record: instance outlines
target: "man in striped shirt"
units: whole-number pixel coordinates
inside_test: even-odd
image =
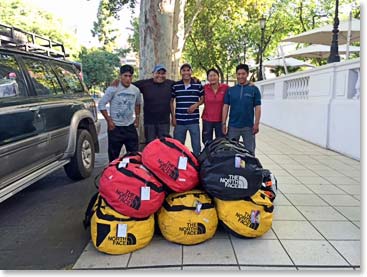
[[[190,133],[192,149],[194,154],[198,156],[201,150],[200,138],[199,115],[199,107],[203,102],[203,88],[201,84],[194,81],[191,77],[192,69],[190,64],[185,63],[180,68],[182,79],[174,84],[172,87],[171,112],[172,116],[172,125],[175,127],[174,132],[174,138],[185,144],[187,130]],[[177,107],[173,107],[175,103]]]

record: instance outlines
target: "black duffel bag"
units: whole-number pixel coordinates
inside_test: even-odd
[[[202,187],[213,197],[223,200],[238,200],[255,194],[260,188],[262,184],[263,174],[263,169],[260,161],[247,150],[242,143],[224,138],[218,138],[206,144],[198,159],[200,164],[200,179]]]

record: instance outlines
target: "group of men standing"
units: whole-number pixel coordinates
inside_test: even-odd
[[[140,107],[144,99],[144,131],[147,144],[156,138],[169,135],[171,123],[174,128],[173,137],[185,145],[187,130],[190,134],[193,153],[198,156],[201,150],[199,119],[200,119],[199,106],[205,104],[204,109],[209,108],[221,114],[217,116],[221,122],[215,122],[222,124],[222,136],[228,135],[229,138],[239,140],[241,135],[247,149],[255,154],[255,135],[258,131],[261,112],[261,97],[258,88],[247,81],[249,70],[247,65],[241,64],[236,67],[237,85],[228,88],[226,92],[218,96],[214,93],[214,100],[205,102],[206,89],[199,81],[192,77],[192,68],[187,62],[180,67],[181,80],[176,82],[166,78],[167,69],[161,64],[156,65],[153,70],[153,78],[131,82],[134,71],[133,67],[129,65],[120,66],[120,80],[116,81],[106,90],[104,95],[99,102],[98,107],[108,124],[108,153],[110,162],[119,157],[121,149],[124,144],[127,152],[139,151],[139,142],[137,130],[139,126]],[[106,106],[110,102],[110,111],[108,114]],[[227,124],[228,110],[229,114],[228,129]]]

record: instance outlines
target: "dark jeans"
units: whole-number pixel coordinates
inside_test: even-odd
[[[166,124],[144,124],[144,129],[146,141],[146,144],[157,138],[161,137],[162,136],[169,136],[170,128],[170,124],[168,123]]]
[[[211,122],[203,120],[202,140],[204,146],[207,141],[212,141],[213,139],[213,130],[215,133],[215,138],[222,137],[224,137],[224,135],[222,131],[222,126],[221,122]]]
[[[228,132],[228,138],[230,139],[234,139],[239,142],[240,136],[242,136],[243,142],[246,149],[250,151],[253,155],[255,155],[255,151],[256,145],[255,136],[253,133],[253,129],[252,127],[248,127],[240,128],[229,127]]]
[[[121,150],[122,146],[125,145],[126,151],[129,152],[138,151],[139,144],[137,131],[133,123],[132,125],[126,126],[117,126],[112,130],[108,132],[108,153],[110,162],[119,157]]]

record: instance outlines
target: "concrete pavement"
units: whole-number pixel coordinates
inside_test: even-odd
[[[132,253],[115,256],[99,253],[90,242],[72,268],[77,269],[111,269],[175,271],[188,270],[235,270],[253,270],[257,271],[268,270],[333,270],[348,271],[359,270],[361,262],[361,204],[361,177],[360,162],[304,141],[261,124],[260,132],[257,136],[256,154],[265,168],[269,169],[277,176],[279,189],[275,203],[274,217],[272,229],[262,237],[255,239],[240,239],[228,234],[220,226],[214,238],[196,246],[183,246],[166,241],[162,236],[156,235],[147,247]]]

